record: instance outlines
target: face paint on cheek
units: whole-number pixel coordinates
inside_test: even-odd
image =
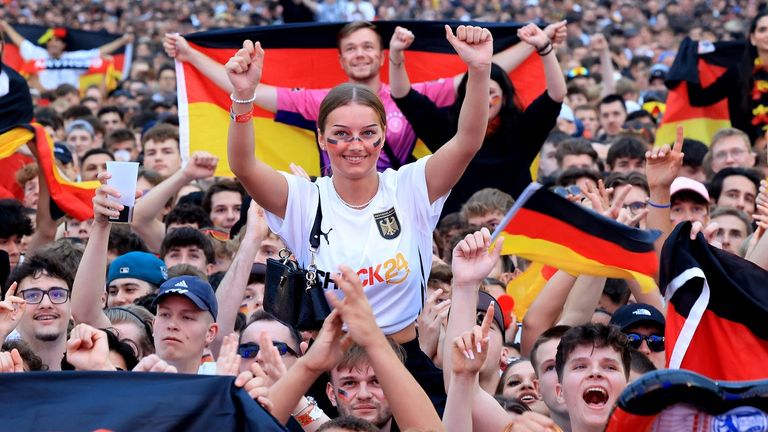
[[[373,147],[377,147],[381,145],[382,141],[382,138],[379,138],[378,140],[373,143]]]
[[[327,143],[334,145],[337,145],[338,143],[338,141],[334,139],[328,138],[326,138]]]
[[[340,399],[345,401],[349,400],[349,396],[347,392],[346,391],[342,389],[338,389],[337,391]]]

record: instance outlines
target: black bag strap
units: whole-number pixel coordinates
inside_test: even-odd
[[[401,161],[397,157],[389,144],[389,141],[385,141],[383,146],[383,150],[387,157],[389,161],[391,167],[396,170],[400,168],[402,165]]]
[[[313,226],[310,233],[309,243],[311,248],[315,251],[317,250],[320,244],[321,229],[322,215],[320,195],[319,186],[318,189],[318,202],[317,207],[316,214]]]

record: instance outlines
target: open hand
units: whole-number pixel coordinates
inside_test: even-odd
[[[225,69],[232,85],[234,90],[234,96],[239,99],[249,99],[253,97],[256,88],[260,81],[262,74],[264,58],[264,51],[259,42],[254,43],[249,40],[243,41],[243,46],[225,65]]]
[[[471,68],[485,68],[490,67],[493,54],[493,39],[489,30],[481,27],[459,25],[454,36],[450,26],[445,24],[446,38],[453,47],[463,62]]]
[[[441,328],[446,324],[451,302],[449,299],[438,303],[439,296],[444,292],[441,288],[433,292],[427,299],[423,309],[417,320],[418,326],[418,337],[420,346],[423,352],[432,358],[437,352]]]
[[[216,358],[217,375],[222,376],[237,376],[240,369],[241,356],[237,353],[238,343],[238,336],[234,333],[224,336],[221,346],[217,359]]]

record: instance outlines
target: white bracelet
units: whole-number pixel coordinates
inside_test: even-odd
[[[231,93],[230,96],[231,101],[238,104],[247,104],[252,103],[256,100],[256,96],[254,92],[254,95],[249,99],[236,99],[233,93]]]

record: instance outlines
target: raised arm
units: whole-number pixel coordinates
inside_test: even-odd
[[[178,34],[166,34],[163,42],[163,46],[167,55],[179,61],[190,63],[217,86],[228,93],[232,93],[234,89],[231,82],[228,77],[226,69],[216,61],[198,50],[191,47],[184,37]],[[253,95],[255,104],[268,111],[273,112],[277,112],[277,88],[266,84],[260,84],[255,90],[253,94],[249,94],[245,99],[250,99]]]
[[[414,37],[412,32],[403,27],[397,26],[393,34],[389,44],[389,75],[392,98],[401,98],[405,96],[411,88],[410,81],[406,69],[404,51],[412,44]]]
[[[493,39],[490,32],[484,28],[469,26],[458,26],[455,37],[449,26],[446,24],[446,37],[469,69],[466,97],[463,102],[459,117],[457,133],[426,162],[426,172],[427,186],[430,202],[433,202],[450,191],[464,172],[468,164],[480,148],[483,142],[488,122],[488,100]]]
[[[550,278],[533,301],[528,309],[523,320],[523,328],[521,336],[521,353],[524,357],[528,357],[533,344],[540,334],[554,325],[561,314],[569,293],[578,278],[564,271],[559,270]]]
[[[649,229],[657,229],[662,233],[655,243],[655,248],[660,257],[662,246],[674,227],[671,221],[671,197],[670,188],[674,180],[678,175],[684,156],[682,152],[683,138],[683,128],[678,126],[675,143],[672,148],[667,145],[646,152],[646,165],[645,170],[650,190],[650,195],[648,206],[647,224]]]
[[[134,211],[133,220],[131,224],[132,229],[146,242],[149,249],[154,252],[159,252],[165,233],[165,225],[157,217],[162,211],[167,202],[183,187],[192,181],[212,177],[215,171],[219,159],[207,152],[195,152],[182,170],[176,172],[151,190],[147,195],[137,202]]]
[[[233,102],[232,111],[237,117],[230,121],[227,150],[230,167],[254,200],[266,210],[282,218],[284,217],[288,198],[288,182],[278,171],[254,157],[254,130],[250,117],[253,107],[251,102],[243,103]],[[260,82],[264,61],[264,52],[259,42],[254,43],[248,40],[243,43],[243,47],[224,65],[233,89],[232,98],[244,101],[252,99]]]
[[[51,217],[50,208],[51,199],[49,189],[44,175],[41,171],[38,175],[39,192],[38,197],[38,202],[36,214],[36,227],[27,250],[27,254],[30,254],[39,248],[53,242],[55,239],[58,223]]]
[[[559,320],[556,324],[561,325],[575,326],[589,323],[598,304],[607,278],[581,275],[577,279],[568,295]]]
[[[529,24],[518,30],[518,35],[522,41],[532,46],[541,57],[544,68],[548,95],[556,102],[562,102],[567,94],[567,89],[563,74],[555,54],[555,41],[548,37],[546,33],[534,24]]]
[[[134,38],[132,34],[126,33],[121,37],[99,47],[99,51],[101,55],[107,55],[112,53],[116,51],[122,47],[133,42]]]
[[[591,37],[590,41],[593,50],[597,52],[600,60],[602,80],[601,98],[615,93],[615,84],[614,73],[615,71],[609,45],[604,35],[600,33],[598,33]]]
[[[214,353],[218,352],[225,335],[234,332],[234,326],[237,314],[243,298],[253,264],[261,242],[266,234],[267,227],[262,209],[255,203],[251,201],[247,217],[247,225],[239,248],[216,293],[219,308],[218,323],[221,330],[212,344],[211,349]]]
[[[12,43],[19,47],[26,39],[13,28],[7,21],[0,19],[0,29],[8,36]]]
[[[377,324],[371,307],[364,292],[358,275],[348,266],[340,266],[341,275],[334,276],[334,283],[344,292],[344,298],[340,301],[334,292],[328,291],[326,296],[334,310],[338,311],[348,328],[348,337],[364,349],[377,378],[390,405],[392,414],[399,427],[403,430],[411,429],[437,431],[444,430],[439,417],[426,393],[400,360]]]
[[[94,209],[94,219],[89,238],[74,281],[71,298],[71,304],[72,315],[76,323],[83,323],[98,328],[105,328],[111,326],[111,322],[104,313],[100,299],[104,291],[105,283],[105,272],[107,265],[107,252],[109,235],[111,228],[108,218],[118,216],[123,206],[109,197],[119,197],[119,191],[105,184],[112,174],[103,172],[98,175],[98,180],[103,183],[96,191],[93,199]]]

